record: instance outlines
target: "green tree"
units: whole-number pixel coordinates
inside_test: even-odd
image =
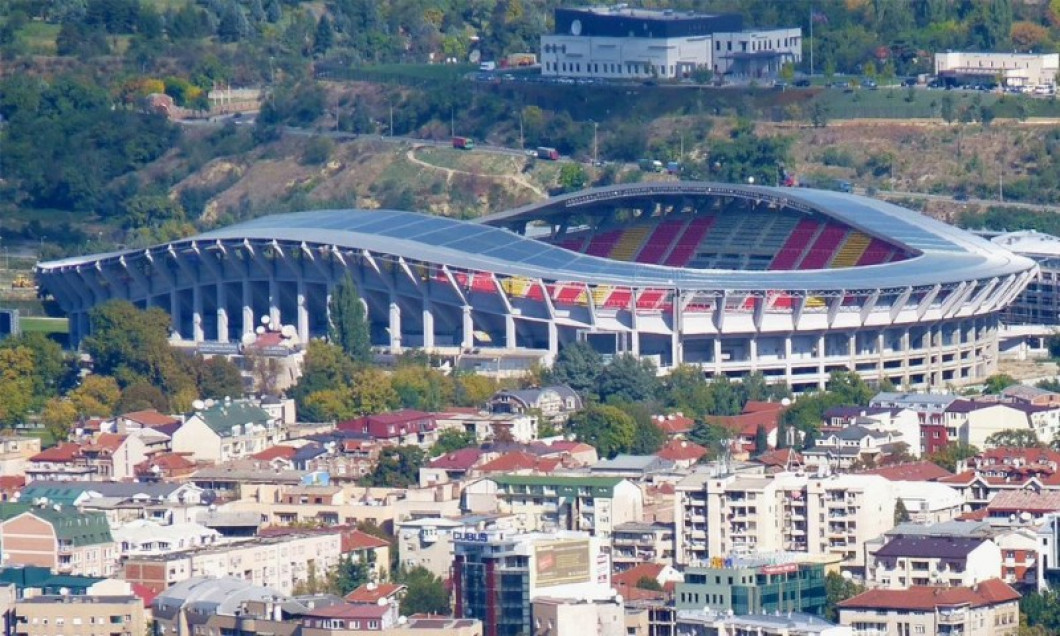
[[[437,457],[458,450],[474,446],[477,440],[473,432],[462,431],[457,429],[446,429],[440,433],[435,444],[431,447],[430,454],[431,457]]]
[[[941,110],[940,112],[941,116],[946,123],[953,123],[956,119],[956,107],[954,99],[951,95],[947,94],[942,97],[940,106]]]
[[[112,377],[93,374],[85,377],[79,386],[71,391],[68,396],[75,408],[77,415],[81,417],[108,417],[114,414],[116,408],[122,396],[121,390],[116,380]]]
[[[737,432],[715,422],[708,420],[697,421],[689,435],[692,441],[706,448],[709,452],[708,457],[715,458],[726,452],[730,443],[737,437]]]
[[[561,349],[548,375],[549,382],[568,385],[576,391],[584,395],[595,390],[598,378],[603,368],[603,359],[587,342],[577,342],[566,346]]]
[[[438,577],[422,566],[416,566],[409,569],[402,568],[398,573],[396,578],[398,582],[407,586],[406,594],[401,601],[400,608],[400,614],[407,616],[415,614],[446,614],[450,613],[449,594],[442,579]]]
[[[663,380],[663,388],[662,393],[668,407],[674,410],[678,410],[694,419],[698,419],[709,413],[715,412],[715,406],[712,392],[706,380],[702,369],[689,365],[681,365],[673,370]]]
[[[781,79],[786,81],[790,81],[794,78],[795,70],[794,64],[790,62],[785,62],[781,67],[779,74]]]
[[[231,360],[222,356],[215,356],[208,359],[199,361],[196,366],[198,373],[198,393],[200,397],[217,399],[227,397],[237,398],[243,395],[243,379],[239,367]]]
[[[965,444],[961,442],[951,442],[944,447],[928,455],[927,459],[951,472],[956,472],[958,462],[974,457],[979,454],[979,449],[972,445]]]
[[[1037,435],[1033,430],[1027,429],[1006,429],[992,434],[986,438],[985,443],[986,447],[991,448],[996,448],[1000,447],[1026,449],[1031,448],[1041,448],[1045,446],[1039,439]]]
[[[387,447],[381,452],[376,464],[375,470],[364,478],[366,485],[377,487],[405,488],[418,484],[419,470],[425,459],[425,453],[420,447],[404,445],[393,447]]]
[[[648,575],[644,575],[637,580],[635,587],[641,589],[660,592],[664,589],[657,579]]]
[[[653,454],[660,450],[666,441],[666,436],[652,418],[652,409],[645,403],[629,403],[617,402],[612,405],[629,415],[634,421],[634,432],[633,441],[628,452],[638,455],[646,455]]]
[[[565,162],[560,170],[559,177],[559,183],[564,192],[570,192],[584,188],[588,180],[588,176],[584,168],[581,164],[572,162]]]
[[[66,440],[73,424],[77,419],[77,412],[72,402],[66,399],[56,398],[50,398],[41,411],[41,421],[49,435],[50,439],[57,443]]]
[[[831,572],[826,575],[826,602],[824,612],[824,619],[834,622],[838,621],[838,604],[843,601],[854,597],[864,592],[865,587],[835,572]]]
[[[760,454],[769,450],[768,437],[768,433],[763,425],[760,424],[756,429],[755,436],[755,452]]]
[[[894,525],[911,521],[911,516],[903,500],[899,498],[896,501],[893,517],[894,521]]]
[[[614,357],[610,363],[605,366],[598,376],[597,393],[603,402],[641,402],[653,399],[657,393],[660,385],[654,363],[647,359],[638,358],[630,354],[621,354]]]
[[[357,559],[352,558],[350,554],[345,555],[335,567],[330,577],[330,591],[339,596],[345,596],[359,587],[372,581],[372,567],[376,552],[370,551],[368,557],[362,556]]]
[[[1005,374],[996,374],[986,378],[984,392],[988,394],[999,394],[1007,387],[1015,385],[1019,383],[1016,379],[1009,375]]]
[[[313,41],[314,47],[314,52],[319,55],[325,54],[334,44],[334,29],[330,20],[327,15],[323,15],[318,21]]]
[[[578,440],[594,447],[601,457],[612,458],[618,454],[630,452],[634,442],[636,427],[632,417],[618,408],[606,405],[592,405],[572,415],[568,424]]]
[[[344,278],[334,289],[329,307],[329,338],[358,364],[368,364],[371,360],[371,346],[365,309],[351,275],[348,271]]]

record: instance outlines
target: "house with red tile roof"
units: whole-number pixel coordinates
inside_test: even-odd
[[[79,444],[68,442],[62,442],[54,446],[46,449],[28,459],[26,469],[27,480],[82,481],[92,480],[98,478],[95,469],[87,465],[81,458],[81,448]]]
[[[549,474],[564,464],[560,457],[543,457],[520,451],[513,452],[505,453],[476,467],[474,471],[475,476],[494,474]]]
[[[348,603],[355,604],[360,604],[379,605],[381,599],[386,599],[387,602],[393,601],[398,602],[403,598],[407,590],[407,586],[401,584],[391,583],[367,583],[360,586],[349,593],[344,598]]]
[[[1060,452],[1045,448],[996,448],[985,451],[976,457],[958,463],[958,474],[942,477],[938,481],[954,488],[961,493],[971,510],[983,509],[998,492],[1024,490],[1055,491],[1060,490]]]
[[[297,454],[298,449],[292,446],[282,445],[277,445],[265,449],[250,456],[251,459],[267,462],[274,468],[279,469],[294,469],[292,458]]]
[[[655,425],[662,430],[665,435],[669,437],[682,437],[690,434],[695,423],[693,419],[685,416],[680,412],[662,415],[653,415],[652,420]]]
[[[474,468],[488,458],[496,456],[492,454],[488,454],[476,447],[470,447],[444,454],[431,460],[419,469],[419,482],[422,488],[435,484],[459,481],[467,477]]]
[[[302,615],[302,633],[322,634],[337,633],[344,634],[390,630],[398,625],[398,606],[394,604],[375,605],[365,604],[350,604],[346,603],[312,609]]]
[[[678,468],[688,468],[697,463],[708,454],[709,450],[698,444],[686,440],[672,439],[657,452],[655,456],[672,461]]]
[[[152,455],[134,467],[136,480],[142,482],[169,481],[179,481],[192,475],[198,466],[186,454],[166,452]]]
[[[148,447],[141,436],[110,433],[100,433],[92,440],[81,445],[81,460],[94,469],[98,479],[124,481],[135,479],[135,466],[146,459],[148,455]]]
[[[410,409],[404,409],[395,412],[376,414],[339,422],[336,427],[340,431],[363,433],[378,441],[392,445],[416,445],[426,447],[434,443],[437,438],[437,423],[434,414]]]
[[[792,471],[804,466],[802,457],[796,450],[789,448],[771,450],[753,457],[752,461],[763,465],[767,472],[771,473]]]
[[[741,414],[733,416],[710,416],[706,418],[707,422],[723,427],[733,432],[737,439],[734,450],[741,457],[746,458],[753,454],[764,452],[769,449],[755,449],[757,431],[761,428],[765,430],[769,448],[775,448],[777,443],[777,431],[780,417],[787,406],[781,403],[749,401],[745,406]]]
[[[644,577],[655,580],[663,589],[663,593],[668,597],[672,597],[676,583],[683,581],[683,575],[670,565],[657,563],[641,563],[629,569],[612,575],[612,586],[625,598],[627,593],[632,593],[637,589],[637,583]]]
[[[937,481],[946,477],[952,477],[953,473],[930,461],[918,461],[890,465],[859,471],[862,474],[872,474],[879,475],[891,481],[906,481],[929,482]]]
[[[24,475],[28,458],[41,452],[41,438],[18,435],[9,431],[5,434],[0,434],[0,475]]]
[[[0,501],[10,501],[18,494],[19,494],[26,483],[26,478],[22,475],[5,475],[0,477]]]
[[[116,432],[123,433],[136,429],[164,427],[181,423],[180,419],[173,416],[161,413],[154,409],[149,409],[126,413],[118,416],[114,420],[116,427]]]
[[[1019,629],[1019,593],[999,579],[991,579],[970,587],[912,587],[901,590],[877,589],[868,591],[838,603],[839,624],[880,634],[981,634],[985,636],[1015,636]]]

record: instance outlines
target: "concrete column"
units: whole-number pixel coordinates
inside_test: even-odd
[[[630,331],[630,338],[629,342],[630,348],[630,352],[633,356],[638,357],[640,356],[639,330],[635,329]]]
[[[510,314],[506,314],[505,319],[505,348],[510,349],[515,349],[517,346],[517,336],[515,318]]]
[[[307,290],[306,283],[300,275],[297,281],[297,330],[300,342],[304,344],[308,342],[309,338],[309,319],[307,303]]]
[[[553,363],[558,353],[558,328],[554,322],[550,320],[547,323],[548,330],[549,354]]]
[[[434,332],[434,317],[431,303],[429,298],[425,296],[423,299],[422,316],[423,332],[423,347],[428,350],[433,349],[435,345]]]
[[[749,360],[752,372],[758,368],[758,354],[757,339],[753,337],[749,341]]]
[[[277,331],[282,325],[282,318],[280,310],[280,293],[278,280],[273,276],[268,279],[269,308],[270,328]]]
[[[392,352],[396,353],[401,351],[401,310],[396,296],[391,295],[389,305],[389,324],[390,348]]]
[[[469,306],[464,306],[462,312],[462,333],[461,346],[465,349],[469,349],[473,347],[474,343],[474,325],[472,317],[472,308]]]
[[[849,355],[850,359],[849,364],[849,369],[853,371],[856,367],[855,361],[857,356],[857,352],[856,331],[852,331],[849,336]]]
[[[243,334],[254,333],[256,328],[253,304],[253,282],[247,278],[242,279],[242,303],[243,307],[242,326],[242,330]]]
[[[171,324],[174,331],[182,336],[181,331],[181,306],[179,292],[176,288],[170,290],[170,306]]]
[[[714,348],[714,369],[713,374],[718,377],[722,372],[721,368],[722,362],[722,346],[720,334],[713,340]]]
[[[227,308],[227,292],[225,284],[223,280],[218,280],[216,287],[217,319],[217,338],[218,342],[226,343],[229,342],[229,328]]]
[[[203,315],[203,301],[201,287],[197,282],[192,288],[192,329],[193,339],[196,343],[204,341]]]

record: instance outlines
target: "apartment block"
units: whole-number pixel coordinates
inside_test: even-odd
[[[887,479],[874,475],[809,476],[798,473],[780,473],[770,476],[738,476],[730,474],[696,473],[679,482],[675,499],[675,552],[677,564],[702,566],[711,558],[754,553],[788,551],[838,555],[844,568],[860,569],[865,565],[860,547],[864,542],[889,530],[892,526],[896,495]]]
[[[51,636],[58,634],[69,636],[142,636],[147,633],[148,624],[143,600],[133,595],[123,596],[71,595],[44,595],[18,601],[15,605],[16,620],[13,632],[19,636]]]
[[[131,583],[138,583],[156,592],[160,592],[174,585],[196,577],[234,577],[255,585],[268,587],[290,595],[296,583],[307,581],[311,571],[318,575],[328,571],[339,562],[342,554],[342,537],[340,532],[333,533],[264,538],[145,557],[131,557],[125,562],[124,578]]]

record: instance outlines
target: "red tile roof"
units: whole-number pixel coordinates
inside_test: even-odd
[[[738,432],[745,436],[752,436],[756,434],[757,429],[761,426],[768,432],[775,430],[778,426],[779,419],[785,407],[776,403],[755,403],[751,410],[747,410],[739,415],[733,416],[710,416],[706,418],[707,421]],[[776,408],[765,408],[765,405],[775,405]]]
[[[145,608],[150,608],[153,600],[157,597],[159,593],[144,585],[139,583],[131,583],[131,588],[134,596],[140,598],[143,603]]]
[[[656,563],[640,563],[630,569],[618,574],[612,575],[612,584],[616,586],[622,585],[630,587],[635,587],[637,582],[644,577],[649,577],[656,580],[666,566]]]
[[[708,453],[708,449],[693,442],[682,440],[672,440],[656,453],[658,457],[674,461],[697,461]]]
[[[362,585],[346,595],[345,600],[350,603],[357,604],[377,604],[379,600],[384,598],[388,599],[397,595],[406,589],[405,585],[389,583],[380,583],[378,584],[366,584]]]
[[[138,423],[145,427],[152,428],[181,422],[178,418],[163,414],[153,409],[148,410],[136,411],[120,415],[122,419],[130,420]]]
[[[480,466],[478,470],[483,473],[502,472],[510,472],[520,470],[533,470],[538,464],[538,457],[534,455],[520,451],[513,451],[515,452],[506,453]]]
[[[408,409],[398,411],[367,416],[340,422],[336,426],[338,430],[366,433],[377,439],[386,439],[435,430],[436,422],[434,414]]]
[[[104,452],[108,454],[113,454],[121,445],[128,436],[125,435],[110,433],[100,433],[95,440],[84,445],[83,448],[86,451],[99,452]]]
[[[939,587],[917,586],[902,590],[893,590],[881,589],[871,590],[839,603],[839,608],[850,608],[865,609],[931,611],[940,606],[966,605],[972,607],[979,607],[1014,601],[1020,599],[1020,594],[999,579],[990,579],[972,587]]]
[[[658,415],[654,415],[651,421],[667,435],[675,435],[687,433],[691,431],[694,425],[694,420],[679,413],[678,414]]]
[[[742,409],[743,413],[772,412],[781,412],[786,409],[786,405],[780,402],[761,401],[749,400]]]
[[[25,486],[26,480],[24,475],[12,475],[10,476],[0,476],[0,491],[8,492],[21,490],[21,488]]]
[[[753,460],[766,466],[772,466],[786,468],[792,465],[802,465],[802,458],[800,454],[792,449],[777,449],[765,452],[755,457]]]
[[[468,470],[479,461],[483,453],[479,448],[474,447],[457,450],[441,456],[429,462],[428,466],[431,468],[437,468],[447,470]]]
[[[80,453],[80,445],[73,443],[63,442],[55,446],[47,449],[29,458],[29,461],[36,462],[72,462]]]
[[[389,547],[390,543],[381,538],[359,530],[354,529],[350,531],[343,532],[341,549],[345,553],[361,550],[376,549],[376,548]]]
[[[936,481],[954,475],[950,472],[934,463],[927,461],[920,461],[881,467],[862,471],[862,474],[879,475],[891,481]]]
[[[1044,513],[1060,511],[1060,492],[1050,490],[1039,492],[1024,490],[1003,490],[995,495],[986,506],[992,516],[997,513],[1019,513],[1023,512]]]
[[[277,445],[266,449],[250,456],[254,459],[268,461],[279,458],[282,459],[291,459],[297,453],[298,449],[290,446],[282,445]]]
[[[156,465],[160,468],[166,470],[177,470],[194,468],[196,464],[183,453],[159,453],[140,463],[136,466],[151,466]]]

